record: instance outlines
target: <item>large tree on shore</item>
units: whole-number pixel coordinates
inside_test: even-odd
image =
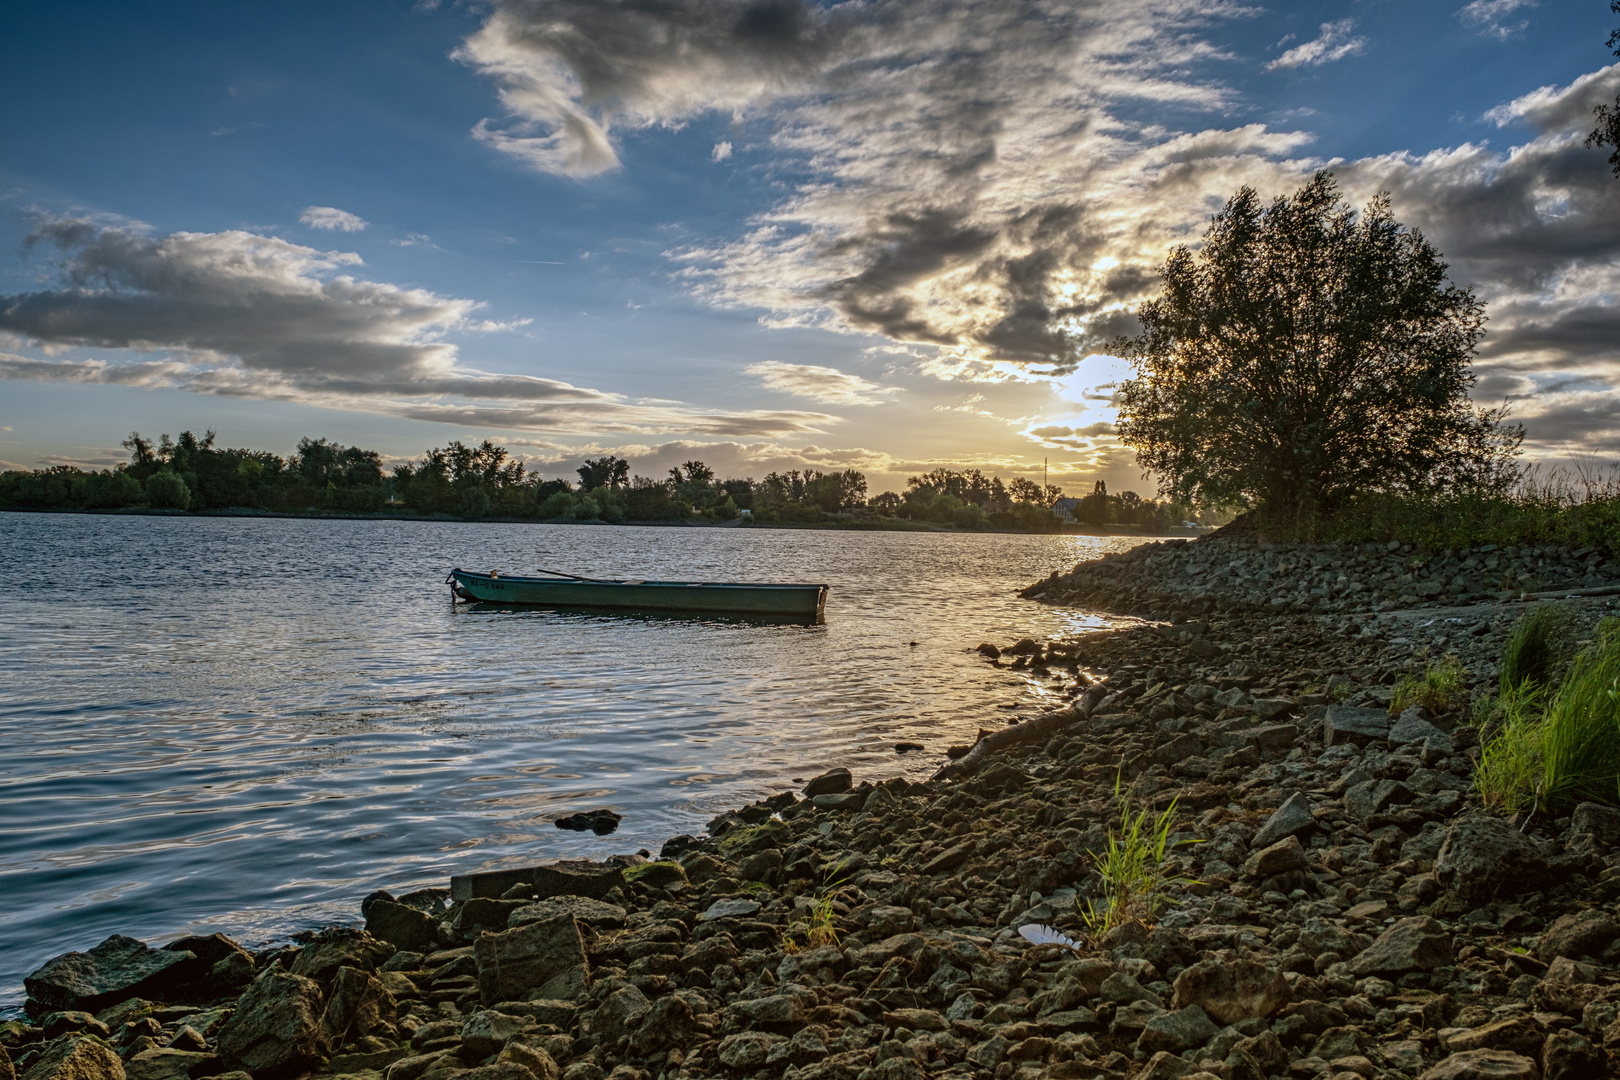
[[[1484,309],[1471,290],[1447,283],[1447,266],[1420,234],[1396,222],[1382,193],[1360,213],[1341,201],[1331,174],[1323,172],[1293,196],[1264,205],[1254,189],[1243,187],[1213,219],[1198,252],[1179,246],[1162,266],[1163,293],[1140,308],[1141,336],[1122,344],[1135,376],[1121,388],[1119,431],[1124,442],[1137,450],[1139,463],[1160,475],[1163,493],[1187,500],[1263,505],[1292,512],[1330,509],[1355,492],[1489,482],[1517,452],[1518,429],[1502,427],[1502,412],[1475,410],[1470,401],[1472,355],[1483,333]]]

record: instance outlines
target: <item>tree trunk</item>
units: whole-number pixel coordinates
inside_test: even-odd
[[[982,736],[965,756],[942,767],[930,780],[964,780],[973,775],[991,754],[1012,746],[1046,740],[1075,721],[1089,719],[1091,712],[1108,692],[1104,683],[1100,682],[1087,689],[1071,706],[1041,714],[1026,721]]]

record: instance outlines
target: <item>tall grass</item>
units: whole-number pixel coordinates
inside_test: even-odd
[[[1133,809],[1116,775],[1115,796],[1120,808],[1119,828],[1110,830],[1108,845],[1102,853],[1090,852],[1105,888],[1101,904],[1089,897],[1079,911],[1093,939],[1100,939],[1116,927],[1135,921],[1150,926],[1167,900],[1166,889],[1195,882],[1170,873],[1164,859],[1173,846],[1169,840],[1175,824],[1178,799],[1173,799],[1164,811],[1155,816],[1149,807]]]
[[[1447,712],[1463,699],[1466,671],[1460,659],[1455,654],[1447,654],[1438,660],[1427,660],[1422,674],[1404,676],[1397,683],[1391,699],[1390,712],[1395,715],[1412,706],[1421,706],[1435,713]]]
[[[1605,625],[1592,646],[1575,657],[1554,689],[1528,679],[1504,688],[1498,700],[1494,735],[1485,746],[1474,781],[1485,804],[1510,813],[1530,809],[1557,814],[1583,801],[1620,803],[1620,635]]]
[[[1517,621],[1505,646],[1500,673],[1500,690],[1505,696],[1527,685],[1550,687],[1561,668],[1569,661],[1572,652],[1574,613],[1567,605],[1547,604],[1534,609]]]

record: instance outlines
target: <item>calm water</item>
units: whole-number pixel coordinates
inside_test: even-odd
[[[1050,692],[969,653],[976,643],[1105,625],[1016,598],[1017,587],[1129,540],[998,536],[0,514],[0,923],[0,1005],[19,1001],[22,975],[54,953],[91,946],[113,931],[152,939],[204,928],[259,942],[311,925],[356,918],[358,901],[371,888],[442,884],[449,874],[515,861],[633,851],[700,828],[712,815],[840,763],[862,777],[929,774],[949,746]],[[830,582],[826,624],[815,628],[453,607],[442,580],[449,565],[520,572],[543,566],[605,576]],[[555,817],[606,805],[626,815],[611,837],[558,831]],[[928,752],[896,757],[896,741],[923,742]]]

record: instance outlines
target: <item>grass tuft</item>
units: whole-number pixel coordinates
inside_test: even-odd
[[[1515,689],[1504,690],[1494,703],[1488,729],[1495,733],[1483,746],[1474,781],[1485,807],[1510,815],[1530,809],[1539,797],[1542,785],[1541,773],[1542,709],[1544,690],[1535,684],[1525,683]]]
[[[1101,905],[1089,897],[1079,911],[1094,941],[1117,927],[1134,921],[1150,927],[1166,900],[1167,888],[1197,883],[1169,872],[1164,859],[1172,846],[1169,839],[1176,820],[1177,798],[1155,817],[1148,806],[1134,810],[1121,789],[1120,779],[1116,774],[1115,797],[1121,809],[1118,830],[1112,829],[1104,853],[1090,852],[1103,883],[1104,893]]]
[[[833,877],[841,867],[841,863],[829,869],[811,905],[804,916],[791,922],[784,930],[782,940],[784,952],[791,955],[805,949],[840,945],[840,936],[835,923],[837,915],[835,905],[845,885],[845,878],[841,876]]]
[[[1437,660],[1426,660],[1424,671],[1419,675],[1407,675],[1398,681],[1391,699],[1390,713],[1397,714],[1414,705],[1421,706],[1433,713],[1442,713],[1461,703],[1464,692],[1466,671],[1460,659],[1451,653]]]
[[[1574,613],[1566,604],[1547,604],[1534,609],[1517,621],[1506,645],[1501,665],[1500,686],[1502,694],[1506,696],[1528,685],[1549,687],[1560,670],[1570,659]]]

